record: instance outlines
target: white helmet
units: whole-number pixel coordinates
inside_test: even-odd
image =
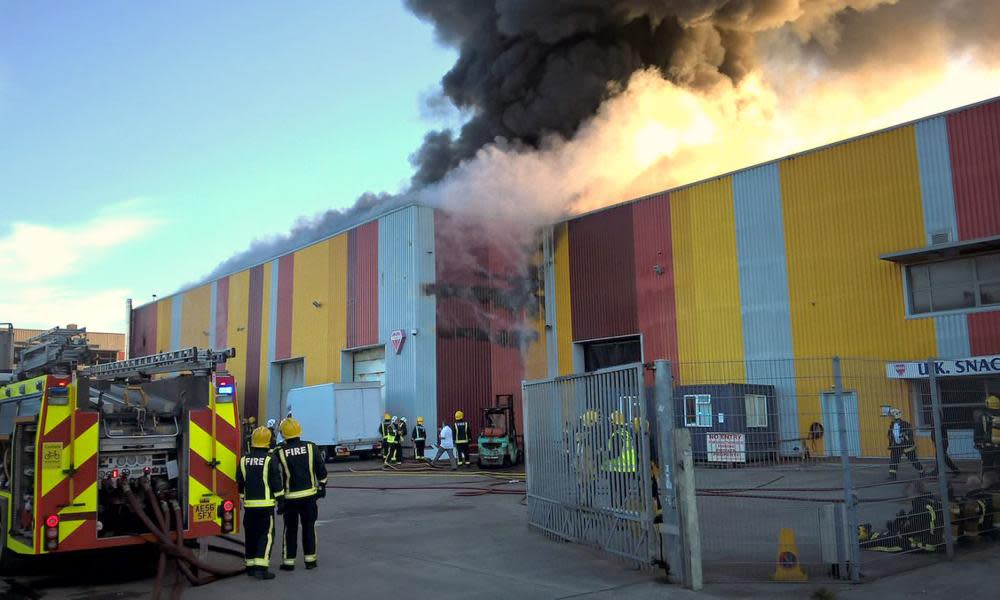
[[[266,427],[270,428],[274,428],[276,424],[276,420],[272,418],[266,422]]]
[[[393,415],[391,419],[391,422],[396,423],[394,422],[398,422],[398,416],[394,415]]]
[[[400,421],[404,423],[408,422],[405,416],[404,417],[400,417]]]
[[[890,415],[894,418],[900,418],[902,414],[901,410],[897,408],[892,408],[890,411]]]

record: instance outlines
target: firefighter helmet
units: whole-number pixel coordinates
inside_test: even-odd
[[[461,410],[457,410],[454,415],[455,420],[459,421],[464,419],[464,412]]]
[[[624,416],[621,410],[617,410],[611,413],[611,420],[612,424],[617,425],[624,425],[625,420]]]
[[[416,423],[419,425],[423,425],[424,423],[424,419],[422,416],[418,416],[417,419]]]
[[[901,417],[902,413],[900,409],[896,408],[892,408],[891,410],[890,408],[890,416],[895,419],[897,419]]]
[[[271,440],[271,431],[266,427],[258,427],[252,431],[251,446],[255,448],[268,448]]]
[[[595,425],[599,420],[599,413],[595,410],[592,409],[587,411],[581,416],[581,420],[584,426],[591,427]]]
[[[398,416],[394,415],[391,418],[391,422],[394,423],[398,422]]]
[[[256,423],[256,420],[254,416],[250,416],[248,420],[248,422],[252,425]]]
[[[301,426],[297,420],[291,417],[287,417],[280,423],[280,431],[283,438],[288,439],[296,438],[300,437],[302,431]]]
[[[985,404],[987,408],[991,410],[1000,410],[1000,399],[995,395],[991,395],[986,398]]]
[[[385,413],[383,417],[383,418],[385,421],[389,421],[391,419],[391,415],[389,413]]]

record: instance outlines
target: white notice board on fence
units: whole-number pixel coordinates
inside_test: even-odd
[[[714,433],[707,433],[707,458],[709,462],[746,462],[746,451],[745,434],[741,433],[732,433],[716,432]]]

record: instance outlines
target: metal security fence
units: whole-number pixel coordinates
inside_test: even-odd
[[[531,526],[563,539],[593,546],[620,557],[647,564],[655,560],[659,551],[658,536],[654,522],[655,509],[651,468],[650,424],[642,365],[636,364],[579,375],[523,384],[526,457],[528,518]]]

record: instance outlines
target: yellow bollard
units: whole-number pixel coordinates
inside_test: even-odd
[[[793,529],[789,528],[781,528],[779,535],[779,545],[775,572],[772,578],[774,581],[797,582],[803,582],[809,579],[802,569],[799,560],[799,554],[796,543]]]

